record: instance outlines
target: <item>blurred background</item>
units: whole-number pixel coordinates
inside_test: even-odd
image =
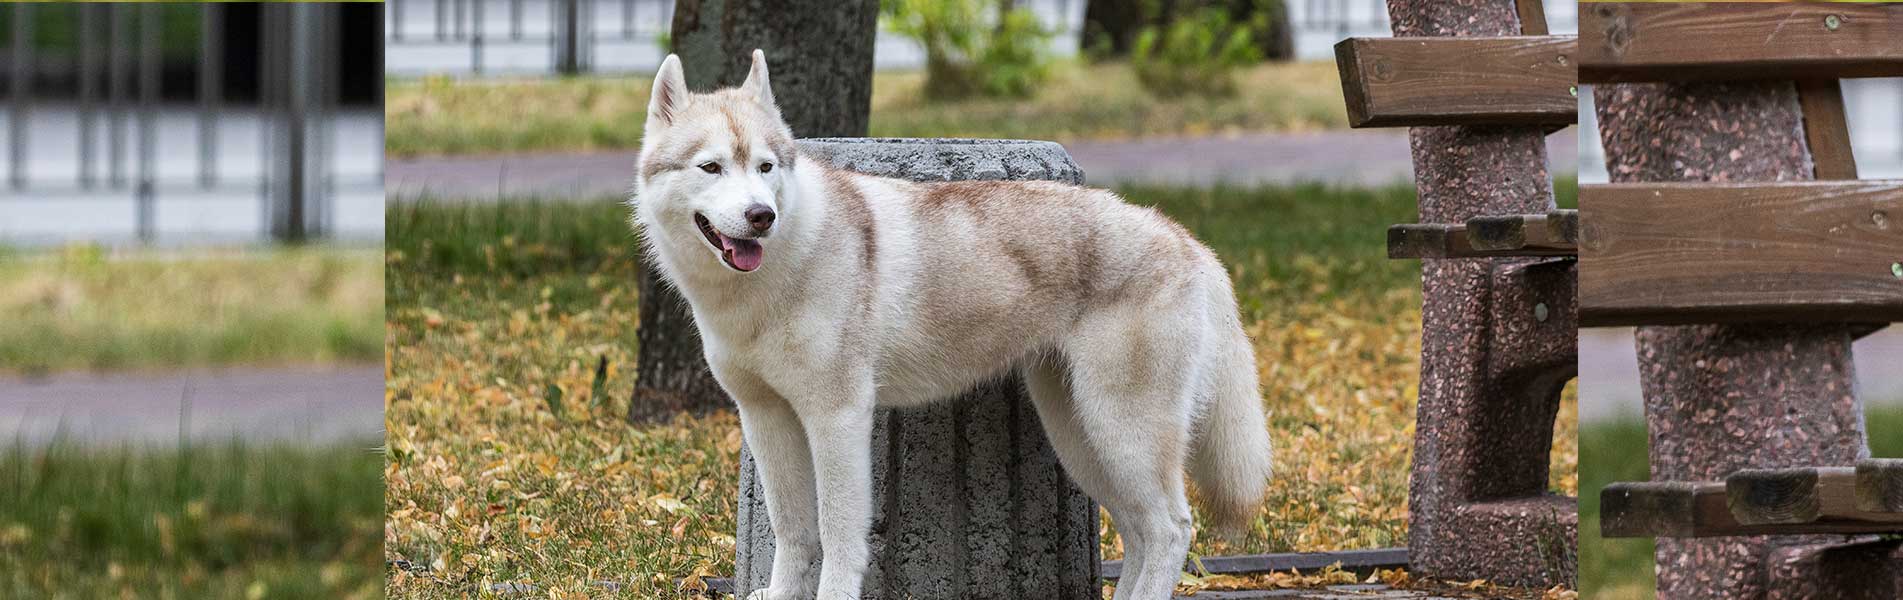
[[[1580,586],[1599,599],[1654,598],[1653,541],[1648,539],[1604,540],[1598,537],[1598,490],[1610,482],[1649,480],[1647,437],[1633,328],[1592,328],[1580,330],[1579,396],[1580,444],[1586,465],[1582,468]],[[1859,176],[1864,179],[1903,178],[1903,78],[1846,79],[1841,82],[1853,151]],[[1853,343],[1853,354],[1859,395],[1866,408],[1866,427],[1874,457],[1903,457],[1903,394],[1903,328],[1888,327]],[[1608,183],[1602,147],[1595,121],[1591,86],[1583,86],[1580,95],[1580,182]]]
[[[0,8],[0,139],[0,365],[0,520],[0,598],[178,597],[380,598],[377,572],[382,504],[382,242],[382,6],[374,4],[11,4]]]
[[[629,422],[643,279],[627,208],[654,67],[667,52],[675,12],[695,0],[398,0],[386,4],[388,193],[389,528],[385,543],[390,597],[456,597],[498,588],[553,595],[598,593],[604,580],[636,594],[673,594],[674,580],[732,575],[739,430],[731,409],[681,413],[659,422]],[[1093,184],[1178,219],[1221,256],[1236,284],[1244,320],[1257,347],[1280,481],[1248,535],[1232,542],[1200,540],[1193,551],[1203,556],[1406,546],[1408,475],[1419,374],[1419,262],[1385,258],[1385,229],[1418,220],[1406,130],[1349,130],[1331,46],[1344,37],[1390,35],[1380,0],[887,0],[880,2],[871,89],[870,137],[1032,138],[1062,142]],[[1550,490],[1576,494],[1575,411],[1568,391],[1551,448]],[[1555,193],[1562,207],[1574,204],[1578,138],[1570,128],[1547,137]],[[1544,7],[1554,34],[1575,30],[1574,3],[1555,0]],[[1101,536],[1106,560],[1123,556],[1112,523]]]

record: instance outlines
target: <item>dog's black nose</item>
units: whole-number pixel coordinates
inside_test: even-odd
[[[776,216],[772,209],[762,204],[754,204],[745,211],[745,217],[755,232],[764,233],[772,226]]]

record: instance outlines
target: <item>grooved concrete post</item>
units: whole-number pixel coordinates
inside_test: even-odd
[[[1756,324],[1728,326],[1711,325],[1638,328],[1636,342],[1650,443],[1651,477],[1653,481],[1714,481],[1742,468],[1850,465],[1866,453],[1861,404],[1855,394],[1849,328],[1840,324]],[[1806,144],[1797,92],[1791,82],[1707,84],[1626,84],[1597,86],[1594,95],[1607,165],[1612,181],[1779,181],[1812,179],[1812,161]],[[1662,600],[1705,598],[1765,598],[1770,589],[1811,584],[1794,581],[1771,582],[1772,558],[1780,548],[1842,540],[1841,536],[1761,536],[1705,539],[1658,539],[1657,546],[1658,597]]]
[[[1575,275],[1577,262],[1570,259],[1423,259],[1422,367],[1410,491],[1409,563],[1418,574],[1459,579],[1482,578],[1507,584],[1543,587],[1576,581],[1576,500],[1547,493],[1550,447],[1561,390],[1577,371]],[[1555,208],[1542,127],[1506,127],[1415,127],[1409,130],[1421,223],[1461,223],[1474,216],[1545,213]],[[1513,0],[1388,0],[1395,36],[1518,36],[1518,15]]]
[[[1099,599],[1098,507],[1065,476],[1018,378],[1014,376],[979,387],[954,400],[921,409],[882,410],[872,439],[874,516],[871,538],[871,563],[865,582],[864,599]],[[842,139],[800,140],[802,157],[869,174],[925,181],[982,180],[1050,180],[1080,183],[1083,175],[1060,145],[1048,142],[993,140],[896,140]],[[773,557],[773,537],[750,451],[742,449],[735,585],[738,598],[768,585]]]

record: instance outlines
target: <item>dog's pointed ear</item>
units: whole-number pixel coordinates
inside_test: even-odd
[[[766,60],[763,50],[755,49],[752,54],[752,64],[747,78],[742,88],[757,94],[758,98],[765,106],[777,108],[771,91]]]
[[[673,124],[688,95],[680,60],[677,55],[670,54],[664,60],[656,74],[648,108],[648,119],[668,126]]]

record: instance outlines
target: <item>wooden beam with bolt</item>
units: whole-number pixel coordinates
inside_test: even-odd
[[[1903,181],[1840,181],[1741,183],[1642,183],[1581,186],[1579,301],[1583,326],[1657,325],[1762,321],[1857,322],[1903,322]]]
[[[1399,127],[1447,125],[1548,125],[1556,128],[1577,123],[1577,88],[1572,57],[1578,40],[1570,36],[1515,36],[1511,37],[1407,38],[1350,38],[1336,44],[1336,57],[1351,127]]]
[[[1752,80],[1833,79],[1860,77],[1903,77],[1903,10],[1903,4],[1715,3],[1581,3],[1580,8],[1578,82],[1585,83]]]

